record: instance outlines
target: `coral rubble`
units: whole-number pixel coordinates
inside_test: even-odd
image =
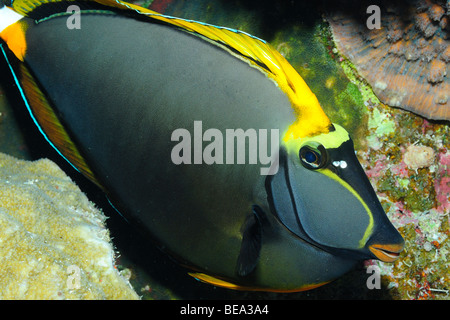
[[[22,160],[0,153],[0,256],[0,299],[138,299],[137,295],[126,280],[120,274],[114,264],[114,251],[110,242],[109,233],[104,224],[106,217],[96,208],[70,179],[50,160],[44,159],[32,162]]]

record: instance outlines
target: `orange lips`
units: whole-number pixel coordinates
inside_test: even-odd
[[[403,244],[374,244],[369,246],[369,250],[380,260],[384,262],[392,262],[398,259],[400,253],[403,249],[405,244],[401,243]]]

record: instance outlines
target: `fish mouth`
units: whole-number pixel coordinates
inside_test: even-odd
[[[384,262],[393,262],[398,259],[400,254],[403,250],[404,246],[403,242],[402,244],[374,244],[369,246],[369,250],[380,260]]]

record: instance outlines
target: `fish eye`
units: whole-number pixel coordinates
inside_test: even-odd
[[[324,147],[319,144],[315,144],[311,143],[301,147],[299,153],[299,157],[302,164],[305,168],[312,170],[316,170],[324,167],[327,162],[327,153]]]

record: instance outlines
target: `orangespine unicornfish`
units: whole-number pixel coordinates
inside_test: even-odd
[[[329,120],[315,96],[291,65],[266,42],[244,32],[164,15],[119,0],[57,1],[16,0],[0,9],[1,51],[12,73],[28,111],[44,136],[63,157],[103,189],[114,206],[130,221],[143,230],[168,253],[189,269],[189,274],[202,281],[233,289],[287,292],[306,290],[327,283],[352,269],[357,262],[365,259],[396,260],[403,248],[403,239],[387,218],[370,183],[356,157],[352,141],[345,129]]]

